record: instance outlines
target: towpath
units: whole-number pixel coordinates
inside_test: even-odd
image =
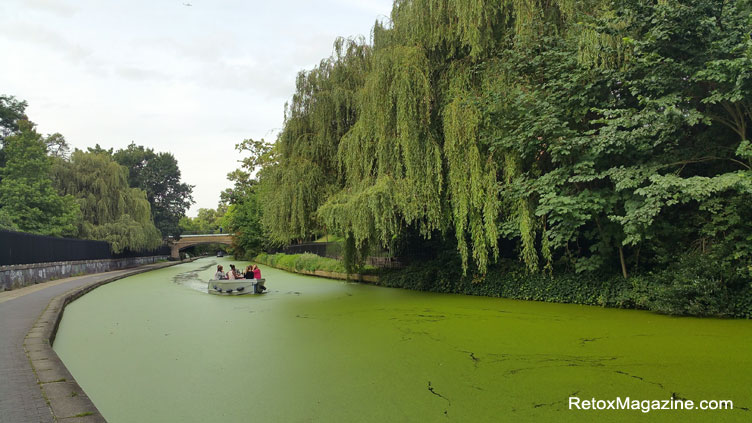
[[[59,295],[112,278],[125,276],[151,268],[155,269],[168,266],[174,263],[156,263],[149,265],[126,269],[57,280],[10,291],[0,292],[0,423],[24,423],[55,422],[52,410],[43,396],[36,376],[24,349],[24,339],[50,301]],[[58,416],[58,421],[65,422],[86,421],[80,418],[62,419]]]

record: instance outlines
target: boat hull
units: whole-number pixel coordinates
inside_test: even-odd
[[[264,292],[263,287],[264,287],[265,279],[248,279],[226,280],[211,280],[208,282],[207,289],[208,293],[216,295],[226,295],[224,296],[238,295],[259,294]]]

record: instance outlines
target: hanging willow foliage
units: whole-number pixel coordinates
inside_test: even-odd
[[[391,17],[393,32],[392,39],[403,45],[417,44],[436,52],[444,59],[467,55],[475,58],[484,54],[495,45],[506,24],[503,1],[465,0],[399,0],[395,2]]]
[[[494,258],[498,257],[498,237],[497,220],[499,212],[499,202],[497,182],[497,165],[491,154],[487,152],[482,153],[479,143],[479,128],[482,117],[477,100],[470,91],[472,86],[470,70],[463,66],[459,66],[450,73],[449,92],[452,101],[443,109],[444,155],[448,170],[447,178],[452,215],[459,251],[462,259],[463,269],[467,269],[469,253],[467,243],[468,235],[472,246],[473,259],[481,273],[485,272],[489,262],[488,255],[489,250],[493,251]]]
[[[83,219],[80,235],[84,238],[109,241],[114,252],[120,252],[126,248],[134,251],[155,248],[161,244],[161,234],[152,222],[150,206],[144,191],[136,188],[130,188],[128,182],[128,169],[114,161],[108,154],[92,153],[77,150],[72,154],[69,162],[59,161],[53,169],[53,177],[59,192],[72,195],[79,204]]]
[[[316,226],[314,219],[315,208],[329,193],[326,178],[321,168],[309,160],[299,157],[288,159],[282,159],[278,164],[264,169],[262,181],[260,188],[261,194],[264,199],[264,208],[263,221],[274,244],[283,244],[292,240],[298,240],[306,238]]]
[[[388,235],[394,235],[394,225],[378,226],[378,222],[392,222],[395,211],[408,223],[417,225],[425,237],[442,226],[441,197],[443,176],[442,171],[441,149],[433,134],[431,117],[432,97],[428,61],[421,48],[400,46],[384,49],[373,56],[373,67],[360,94],[360,110],[359,119],[347,135],[343,137],[339,147],[339,156],[346,182],[346,189],[320,208],[319,213],[329,227],[339,228],[354,235],[356,244],[359,249],[378,234],[384,244]],[[361,212],[360,206],[365,203],[374,205],[368,209],[375,213],[368,221],[377,223],[376,227],[356,227],[356,223],[364,220],[342,220],[342,216],[354,216]],[[390,189],[394,192],[388,195],[378,187]],[[375,196],[379,199],[370,200],[367,196]]]
[[[563,35],[571,26],[571,20],[586,16],[598,16],[604,2],[599,0],[396,0],[391,15],[392,32],[388,33],[379,23],[374,30],[374,43],[376,47],[400,45],[420,45],[431,51],[437,52],[440,59],[459,59],[466,55],[474,59],[482,59],[502,47],[507,47],[510,41],[517,43],[535,43],[542,35]]]
[[[277,141],[276,150],[279,162],[264,173],[268,178],[261,178],[261,189],[264,193],[264,222],[274,243],[281,243],[308,238],[320,228],[314,212],[339,185],[337,154],[340,139],[357,120],[357,91],[361,88],[370,65],[371,49],[362,39],[347,40],[340,38],[335,42],[333,56],[324,60],[313,70],[299,73],[296,83],[296,92],[285,114],[285,126]]]
[[[472,262],[482,274],[498,252],[499,221],[511,222],[520,243],[520,256],[530,270],[539,270],[539,253],[549,266],[552,259],[549,243],[541,241],[539,252],[535,242],[545,227],[545,217],[535,217],[536,199],[519,190],[531,160],[523,148],[506,145],[489,148],[505,132],[496,122],[489,122],[488,103],[513,97],[541,81],[526,80],[527,76],[500,76],[495,73],[501,66],[481,66],[490,62],[498,63],[506,52],[523,49],[535,53],[544,38],[571,37],[580,48],[581,62],[596,66],[611,65],[624,59],[621,46],[602,32],[594,32],[578,21],[594,22],[610,9],[604,0],[396,0],[388,23],[377,22],[373,29],[373,49],[351,43],[344,54],[337,53],[309,72],[301,73],[278,144],[280,162],[268,170],[265,223],[277,243],[307,237],[321,225],[346,236],[360,250],[375,242],[386,246],[408,226],[415,225],[424,237],[453,226],[464,270]],[[494,100],[483,92],[491,87]],[[610,49],[600,54],[607,42]]]

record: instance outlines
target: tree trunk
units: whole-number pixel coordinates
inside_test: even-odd
[[[628,277],[625,260],[623,251],[623,247],[620,245],[619,247],[618,245],[619,256],[623,275],[624,279],[628,278]]]

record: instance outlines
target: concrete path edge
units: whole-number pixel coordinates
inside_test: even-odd
[[[56,421],[68,423],[106,423],[104,417],[79,385],[52,348],[57,332],[60,323],[66,306],[87,293],[103,285],[138,274],[171,266],[185,262],[178,261],[165,263],[160,266],[152,266],[96,282],[70,291],[53,298],[27,334],[24,341],[24,349],[34,372],[43,395],[49,406]]]

